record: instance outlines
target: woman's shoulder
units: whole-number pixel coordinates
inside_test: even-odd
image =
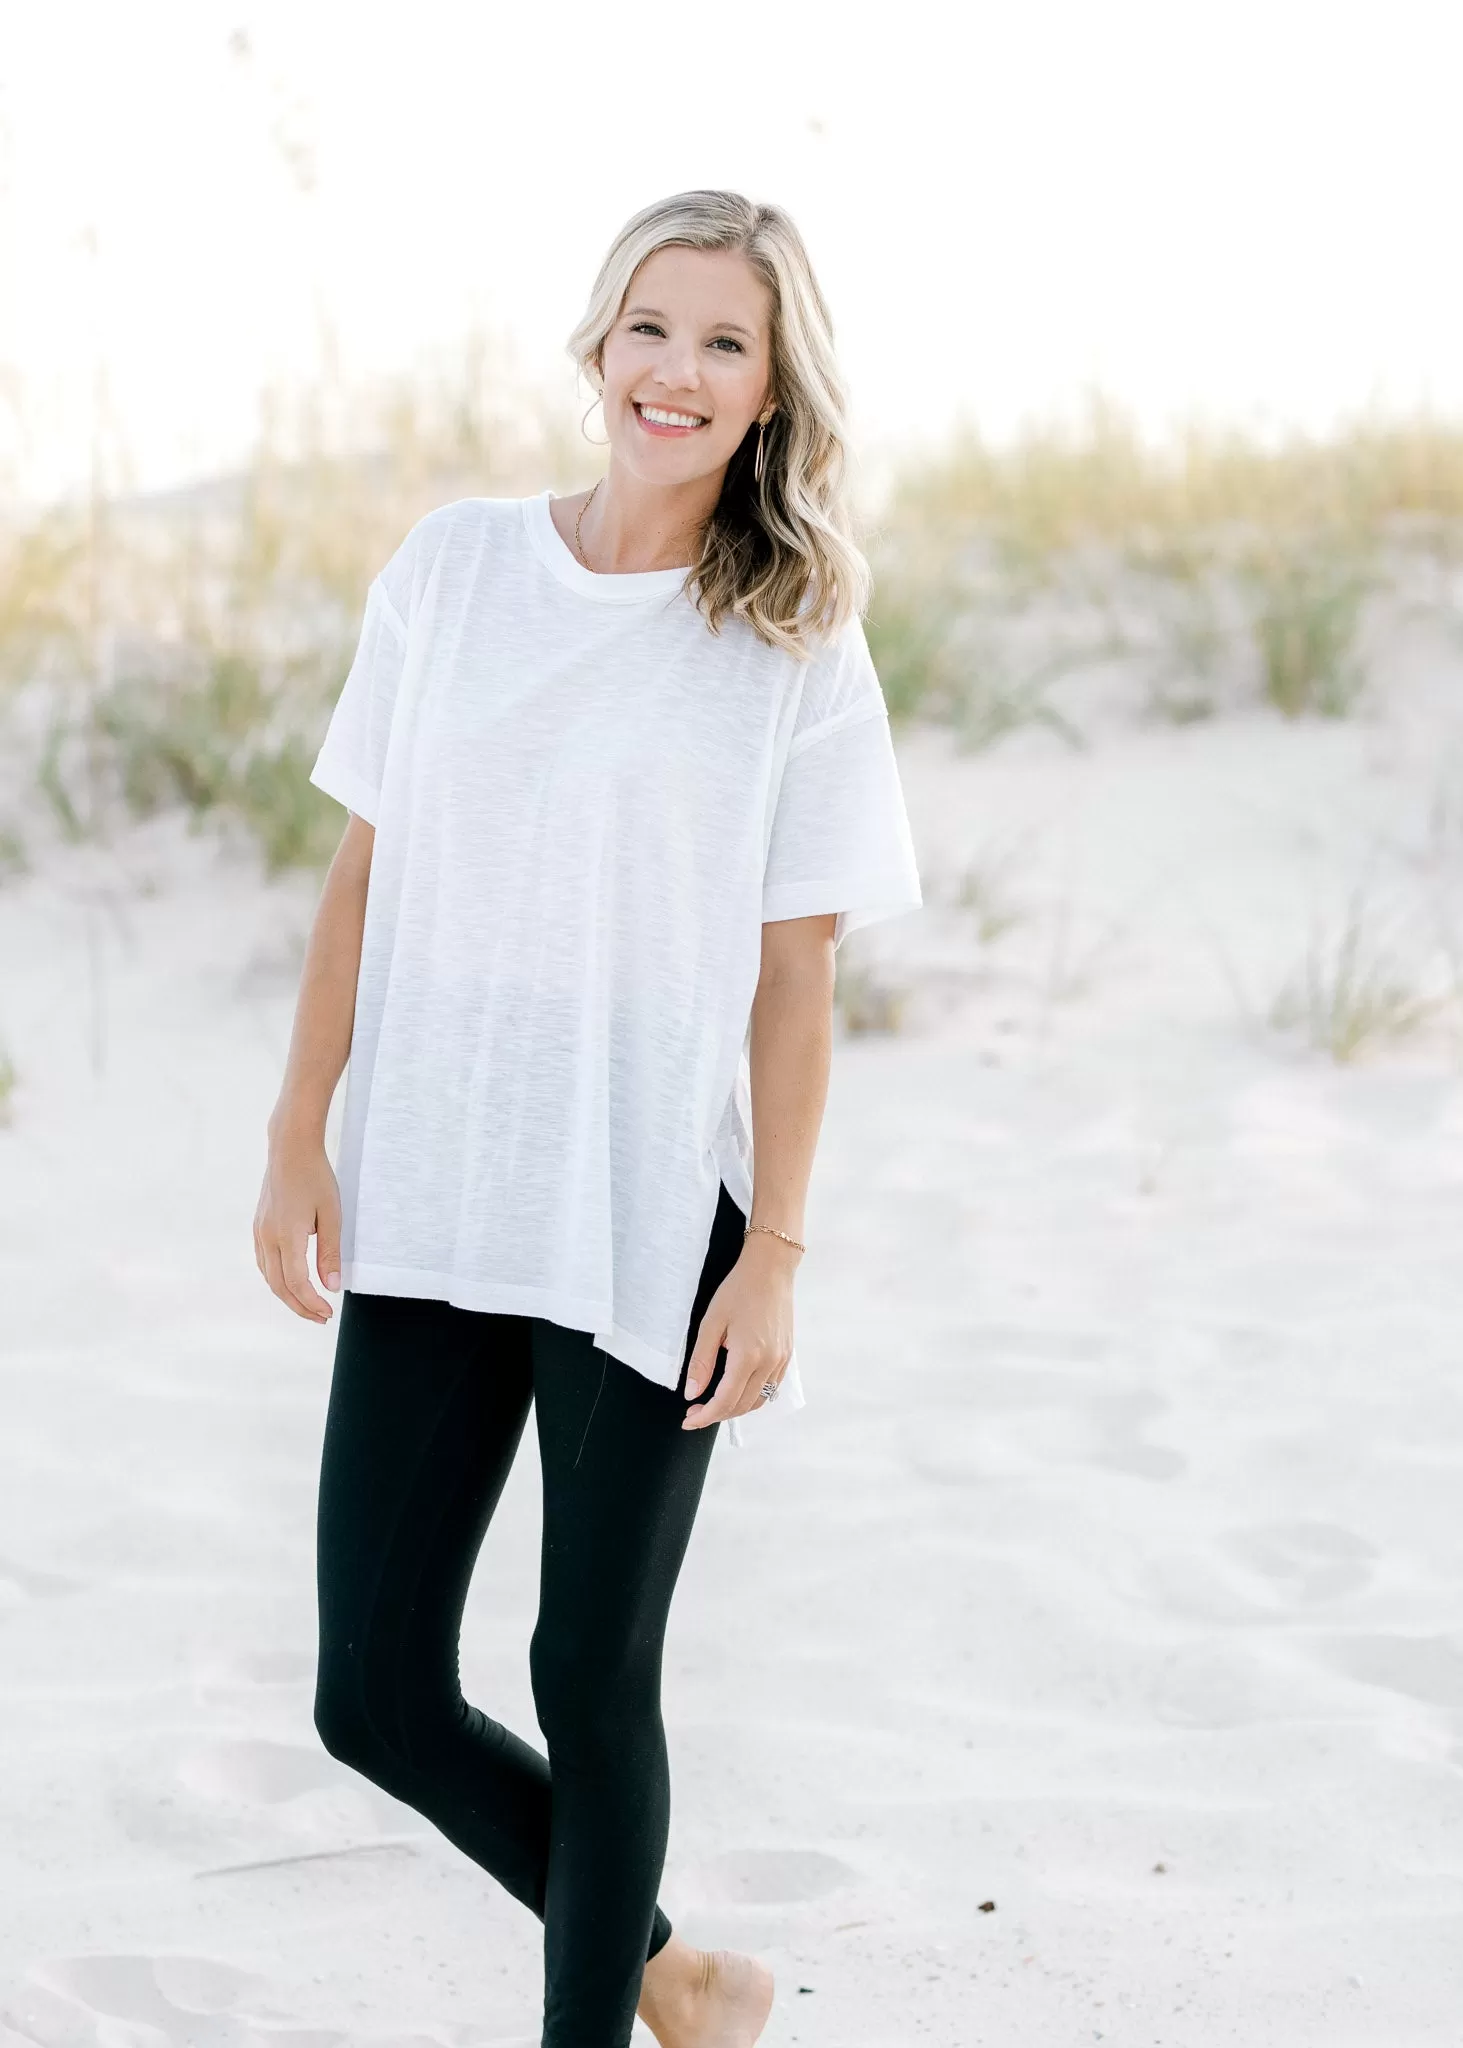
[[[378,575],[378,581],[404,618],[434,569],[440,565],[449,571],[456,562],[476,563],[480,559],[485,545],[491,548],[523,528],[523,499],[466,495],[431,508],[415,519]]]
[[[431,554],[464,538],[477,543],[487,534],[511,530],[521,525],[525,500],[516,497],[465,496],[444,503],[425,512],[412,525],[401,544],[419,555]]]

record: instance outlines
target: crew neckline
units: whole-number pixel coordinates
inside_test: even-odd
[[[671,595],[682,588],[690,572],[686,567],[627,573],[598,573],[585,567],[560,535],[551,515],[550,502],[557,494],[547,487],[541,494],[523,500],[525,522],[536,554],[561,583],[594,600],[612,603],[634,603]]]

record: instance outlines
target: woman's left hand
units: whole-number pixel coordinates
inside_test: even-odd
[[[682,1427],[691,1430],[750,1413],[767,1404],[761,1390],[766,1382],[780,1383],[793,1349],[793,1284],[799,1252],[771,1233],[760,1232],[745,1241],[741,1255],[707,1304],[689,1361],[684,1393],[691,1403],[711,1379],[719,1349],[725,1346],[727,1356],[722,1378],[712,1399],[688,1408]]]

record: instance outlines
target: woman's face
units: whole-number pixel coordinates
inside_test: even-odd
[[[615,459],[648,483],[683,484],[724,469],[769,398],[771,303],[767,288],[741,254],[668,245],[646,258],[633,275],[621,312],[602,345],[605,423]]]

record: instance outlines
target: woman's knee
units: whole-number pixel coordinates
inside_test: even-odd
[[[538,1629],[530,1645],[530,1670],[538,1724],[551,1749],[573,1756],[617,1752],[659,1727],[659,1656],[636,1652],[632,1647],[587,1644],[581,1640],[552,1639]]]
[[[386,1700],[374,1700],[358,1669],[348,1661],[343,1668],[323,1661],[318,1670],[313,1715],[317,1735],[330,1755],[388,1790],[411,1764],[414,1732],[400,1713],[391,1711]]]
[[[386,1745],[358,1687],[322,1670],[317,1680],[313,1714],[315,1730],[326,1751],[341,1762],[368,1775],[380,1764]]]
[[[314,1726],[327,1753],[390,1790],[405,1777],[437,1772],[443,1759],[462,1739],[464,1716],[469,1712],[459,1690],[414,1674],[413,1681],[379,1679],[373,1687],[354,1660],[322,1659],[318,1667],[314,1706]]]

